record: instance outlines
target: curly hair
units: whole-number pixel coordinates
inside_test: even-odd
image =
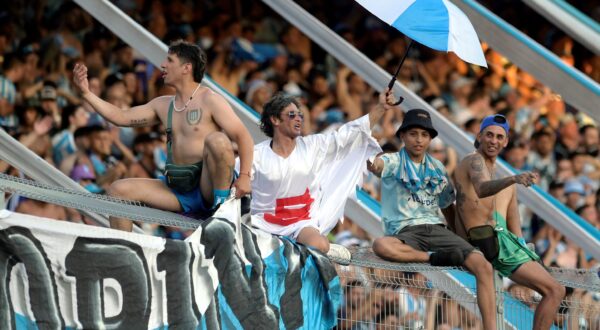
[[[260,126],[261,130],[269,137],[273,138],[274,130],[273,125],[270,118],[279,118],[284,108],[285,108],[291,104],[295,104],[298,108],[300,105],[296,98],[288,96],[281,92],[276,94],[264,105],[262,115],[261,114]]]

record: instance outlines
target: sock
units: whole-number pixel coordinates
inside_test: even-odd
[[[219,190],[215,189],[214,191],[213,189],[213,207],[223,203],[229,196],[229,190]]]
[[[462,253],[459,249],[449,249],[451,250],[439,251],[434,253],[430,255],[430,264],[434,266],[461,266],[464,262],[464,257]]]

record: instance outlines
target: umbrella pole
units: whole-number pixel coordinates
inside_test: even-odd
[[[388,85],[388,89],[391,91],[394,85],[400,70],[407,57],[408,54],[413,43],[413,40],[411,39],[409,44],[408,45],[397,69],[395,73],[392,77]],[[399,101],[395,103],[394,104],[394,105],[398,105],[403,102],[404,98],[400,97]]]

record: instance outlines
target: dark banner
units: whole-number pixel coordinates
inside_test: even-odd
[[[341,296],[340,284],[334,268],[325,256],[287,240],[267,234],[240,224],[235,202],[228,202],[216,216],[204,222],[200,228],[184,242],[40,218],[14,213],[0,219],[0,329],[53,329],[72,328],[95,329],[154,329],[166,327],[181,329],[324,329],[334,327]]]

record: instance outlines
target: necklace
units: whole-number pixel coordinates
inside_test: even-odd
[[[173,109],[177,112],[181,112],[187,109],[188,106],[195,94],[198,89],[199,89],[200,85],[199,83],[196,88],[188,100],[184,105],[182,108],[178,109],[175,104],[175,98],[176,96],[173,97]]]

